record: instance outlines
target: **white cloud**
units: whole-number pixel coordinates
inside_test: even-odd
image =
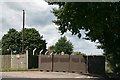
[[[37,32],[38,30],[40,34],[43,35],[43,40],[44,38],[47,42],[47,47],[48,47],[55,44],[58,40],[60,37],[60,35],[57,30],[55,26],[57,25],[55,25],[52,23],[53,24],[42,26],[36,26],[38,27],[32,26],[26,26],[26,28],[36,28]]]
[[[48,43],[47,46],[48,47],[55,44],[60,37],[61,37],[60,33],[58,33],[57,27],[56,25],[52,23],[52,19],[53,20],[55,19],[54,15],[49,11],[52,10],[53,7],[59,7],[57,6],[49,5],[45,2],[42,0],[43,1],[33,2],[7,2],[3,3],[2,8],[3,8],[2,10],[2,14],[0,13],[1,16],[3,13],[3,15],[0,19],[2,19],[2,23],[1,21],[0,23],[4,24],[1,26],[3,26],[2,31],[3,29],[3,33],[0,33],[0,37],[1,36],[9,30],[9,28],[15,28],[17,30],[21,30],[22,28],[22,10],[25,10],[26,15],[24,16],[26,16],[26,20],[25,27],[28,28],[36,28],[39,32],[44,38],[47,42]],[[96,49],[95,43],[81,39],[80,39],[76,36],[71,35],[71,33],[70,32],[63,34],[66,35],[68,39],[69,40],[73,43],[74,47],[75,52],[76,51],[79,51],[84,53],[88,53],[91,54],[91,53],[95,54],[99,53],[97,54],[102,54],[101,50]],[[84,34],[84,30],[83,32],[82,30],[82,34]],[[82,35],[84,36],[86,35]]]
[[[99,49],[98,50],[96,45],[99,45],[95,43],[88,40],[85,40],[81,38],[79,38],[75,35],[71,35],[71,33],[69,32],[65,34],[67,37],[67,39],[71,41],[74,46],[74,51],[79,51],[85,54],[92,55],[96,54],[97,55],[101,55],[103,52],[103,50]],[[85,37],[84,31],[82,31],[82,37]]]

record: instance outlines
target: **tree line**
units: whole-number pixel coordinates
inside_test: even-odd
[[[23,31],[21,30],[22,31],[18,31],[12,28],[13,29],[9,29],[9,30],[6,35],[5,33],[4,36],[3,35],[1,42],[2,40],[2,55],[12,54],[11,53],[11,49],[14,55],[15,54],[22,54],[22,38],[23,34],[22,36]],[[24,31],[24,51],[25,53],[25,49],[30,49],[28,50],[33,51],[36,47],[35,53],[37,53],[37,54],[42,50],[43,50],[42,53],[43,54],[47,51],[46,47],[47,43],[45,39],[44,41],[42,34],[41,36],[38,31],[34,28],[25,28]],[[61,37],[55,45],[53,49],[52,47],[54,46],[50,46],[49,49],[49,51],[53,51],[51,52],[56,53],[58,54],[62,52],[65,52],[67,54],[71,54],[73,50],[73,46],[71,42],[66,40],[68,39],[64,36],[65,37]]]

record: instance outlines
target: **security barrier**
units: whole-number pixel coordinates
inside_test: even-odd
[[[71,55],[70,58],[70,72],[84,73],[88,72],[87,71],[87,67],[86,66],[84,57],[80,55]]]
[[[39,64],[38,68],[41,70],[52,71],[52,56],[50,55],[41,55],[40,54],[39,59],[38,63],[39,61],[38,66]]]
[[[28,68],[26,69],[35,68],[39,68],[40,70],[49,71],[53,71],[57,72],[55,71],[62,72],[69,72],[84,73],[82,74],[86,73],[99,74],[104,74],[105,72],[105,57],[103,56],[90,56],[74,55],[37,55],[39,56],[35,55],[31,55],[27,53],[26,54],[16,55],[0,55],[0,57],[2,60],[1,65],[0,63],[0,68]]]
[[[69,59],[69,55],[54,55],[53,62],[53,71],[59,71],[68,72],[69,70],[69,64],[70,60]]]
[[[94,74],[104,74],[105,72],[105,57],[101,56],[88,56],[88,61],[87,59],[88,63],[88,72]]]
[[[41,55],[39,56],[39,60],[38,65],[39,63],[39,68],[40,70],[60,72],[68,72],[83,73],[83,74],[86,73],[101,74],[103,74],[105,73],[105,57],[103,56],[90,56],[74,55]]]
[[[1,68],[27,68],[27,66],[26,55],[24,54],[21,55],[20,54],[18,58],[16,55],[11,55],[13,56],[9,55],[0,55],[0,57],[2,61],[0,65]]]
[[[0,68],[10,68],[11,66],[11,57],[8,55],[0,55],[1,61]]]

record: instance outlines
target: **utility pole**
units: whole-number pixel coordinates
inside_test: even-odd
[[[24,52],[24,31],[25,19],[25,11],[23,9],[23,26],[22,39],[22,55]]]

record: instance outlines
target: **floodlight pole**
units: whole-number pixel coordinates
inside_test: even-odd
[[[25,11],[23,9],[23,26],[22,39],[22,55],[24,52],[24,31],[25,19]]]

